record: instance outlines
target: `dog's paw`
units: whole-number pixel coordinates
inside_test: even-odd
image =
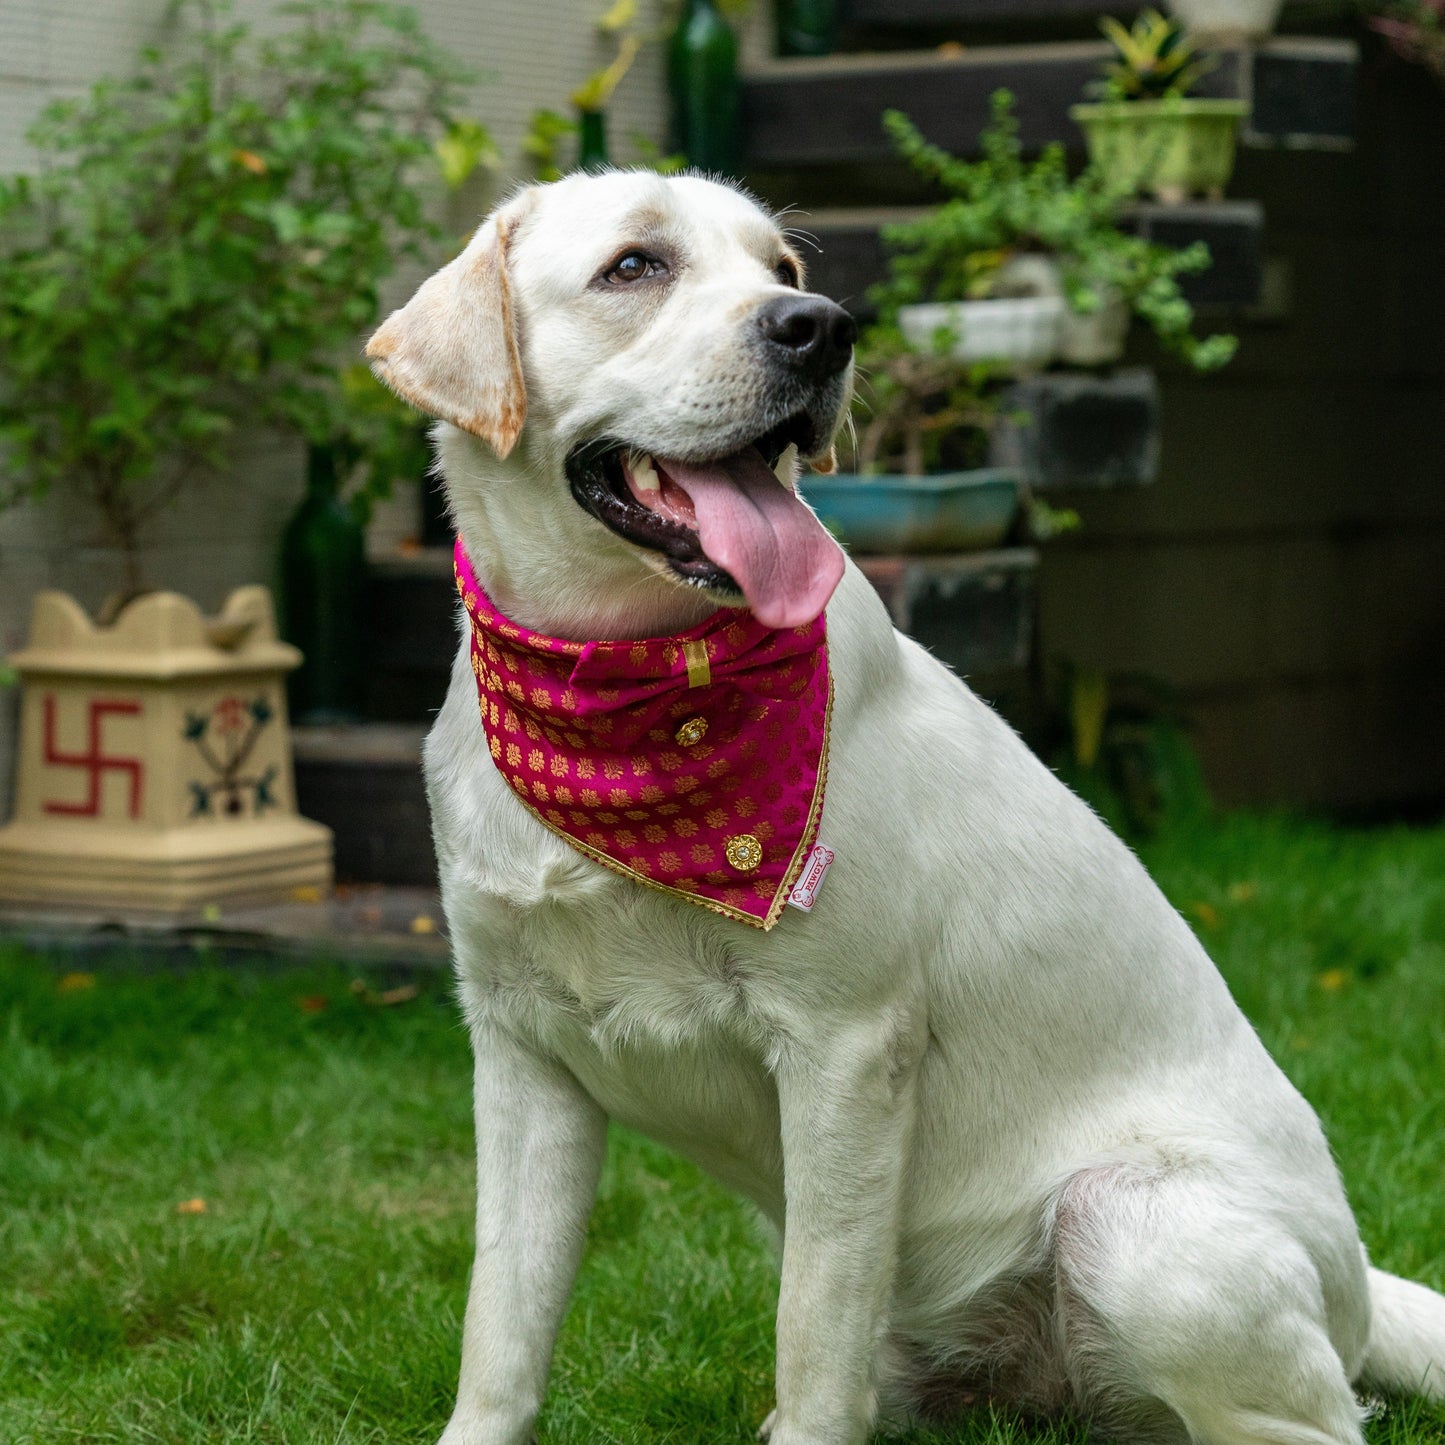
[[[770,1440],[776,1423],[777,1411],[775,1407],[763,1421],[757,1432],[757,1439],[765,1442]]]
[[[536,1445],[536,1434],[528,1428],[521,1433],[500,1427],[496,1423],[473,1418],[461,1418],[454,1416],[438,1441],[438,1445]]]

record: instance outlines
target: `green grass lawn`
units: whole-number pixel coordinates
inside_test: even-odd
[[[139,960],[67,977],[88,965],[35,959],[0,951],[0,1443],[17,1445],[82,1441],[188,1445],[198,1442],[432,1442],[446,1419],[454,1383],[470,1237],[471,1151],[467,1046],[443,979],[391,1007],[349,991],[351,973],[332,967],[162,970]],[[1361,832],[1241,817],[1151,845],[1145,860],[1201,934],[1281,1063],[1322,1113],[1372,1252],[1385,1267],[1445,1286],[1445,828]],[[745,1209],[694,1171],[633,1136],[615,1135],[581,1278],[559,1348],[541,1435],[543,1443],[747,1441],[771,1403],[773,1264]],[[1373,1441],[1445,1441],[1445,1410],[1396,1405],[1370,1427]],[[946,1437],[974,1445],[1043,1437],[1021,1424],[981,1419]],[[1061,1428],[1049,1438],[1077,1442],[1084,1432]]]

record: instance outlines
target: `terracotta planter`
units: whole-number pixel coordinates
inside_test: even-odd
[[[1207,99],[1174,99],[1157,101],[1109,102],[1071,106],[1070,115],[1083,129],[1091,158],[1111,179],[1136,193],[1151,193],[1167,202],[1180,202],[1197,193],[1219,200],[1232,172],[1238,128],[1249,109],[1244,101]]]
[[[173,593],[150,594],[130,604],[110,626],[96,626],[69,594],[47,591],[35,597],[28,646],[10,659],[23,684],[15,819],[0,832],[0,897],[18,901],[183,911],[226,900],[285,898],[293,889],[324,890],[332,883],[330,831],[296,815],[283,677],[301,661],[297,650],[277,640],[269,592],[251,586],[232,593],[218,616],[206,618],[190,600]]]

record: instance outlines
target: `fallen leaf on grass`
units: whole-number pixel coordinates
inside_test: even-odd
[[[1220,916],[1218,910],[1208,902],[1202,901],[1195,901],[1189,905],[1189,911],[1206,928],[1211,929],[1218,928],[1220,921]]]
[[[180,1201],[175,1206],[175,1213],[179,1215],[198,1215],[206,1212],[207,1206],[205,1199],[200,1197]]]
[[[329,1006],[329,1001],[325,996],[315,995],[307,995],[297,999],[297,1006],[304,1013],[321,1013]]]
[[[72,972],[64,975],[57,982],[57,991],[61,993],[78,992],[94,988],[96,984],[96,977],[93,973],[81,972]]]
[[[1345,969],[1338,968],[1325,971],[1318,975],[1316,981],[1318,985],[1322,990],[1330,992],[1338,991],[1351,981],[1351,973]]]
[[[1231,884],[1226,892],[1231,902],[1240,903],[1245,903],[1253,900],[1257,894],[1258,886],[1254,881],[1242,881]]]
[[[417,984],[408,984],[381,991],[372,990],[363,978],[355,978],[350,985],[350,992],[367,1006],[378,1007],[389,1007],[408,1002],[418,997],[420,990]]]

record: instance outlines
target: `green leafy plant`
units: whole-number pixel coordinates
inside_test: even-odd
[[[1157,100],[1186,97],[1201,78],[1213,68],[1214,60],[1200,56],[1181,25],[1151,8],[1138,15],[1130,28],[1109,16],[1100,18],[1099,27],[1115,49],[1115,57],[1104,66],[1103,98],[1109,100]]]
[[[1001,89],[992,96],[992,120],[980,137],[980,158],[963,161],[927,141],[907,117],[898,111],[885,112],[884,125],[899,152],[914,171],[943,190],[948,198],[918,219],[886,227],[882,235],[892,252],[889,278],[871,293],[885,319],[895,318],[900,305],[927,300],[964,300],[992,294],[1012,258],[1034,252],[1055,258],[1068,304],[1079,313],[1094,312],[1116,295],[1149,325],[1164,346],[1201,372],[1221,367],[1233,356],[1237,343],[1232,335],[1194,336],[1194,311],[1180,289],[1177,278],[1209,267],[1209,251],[1201,241],[1181,250],[1159,245],[1120,229],[1121,214],[1132,195],[1105,180],[1094,167],[1071,179],[1062,147],[1051,144],[1034,160],[1025,159],[1010,92]]]
[[[851,421],[852,467],[865,475],[893,471],[916,477],[952,464],[963,468],[981,465],[986,457],[988,436],[998,417],[997,370],[986,363],[965,364],[947,354],[947,336],[938,337],[939,346],[927,353],[911,346],[893,322],[881,322],[865,330],[856,349],[857,378]]]
[[[426,206],[439,174],[456,183],[491,154],[485,129],[455,114],[463,72],[425,35],[411,10],[376,0],[311,0],[283,7],[284,28],[260,38],[231,20],[224,0],[177,0],[167,43],[142,52],[134,75],[100,81],[85,97],[50,105],[30,134],[43,162],[39,174],[0,180],[0,505],[64,487],[98,508],[106,541],[124,549],[129,589],[141,588],[140,556],[146,525],[183,490],[223,467],[229,438],[239,429],[274,424],[326,445],[378,429],[374,412],[358,423],[337,363],[379,311],[378,284],[404,256],[423,260],[439,235]]]
[[[1380,12],[1370,16],[1366,21],[1370,28],[1382,35],[1395,52],[1405,59],[1426,67],[1440,82],[1445,83],[1445,0],[1399,0],[1377,8]]]
[[[662,38],[665,32],[641,27],[638,0],[615,0],[595,24],[599,34],[615,41],[617,49],[612,62],[589,75],[569,98],[576,116],[569,117],[549,108],[534,109],[522,141],[522,151],[531,161],[538,180],[548,182],[561,178],[566,168],[561,152],[563,142],[579,136],[584,116],[603,114],[643,47]],[[654,140],[638,132],[628,133],[640,165],[670,175],[683,169],[687,161],[681,155],[665,154]]]

